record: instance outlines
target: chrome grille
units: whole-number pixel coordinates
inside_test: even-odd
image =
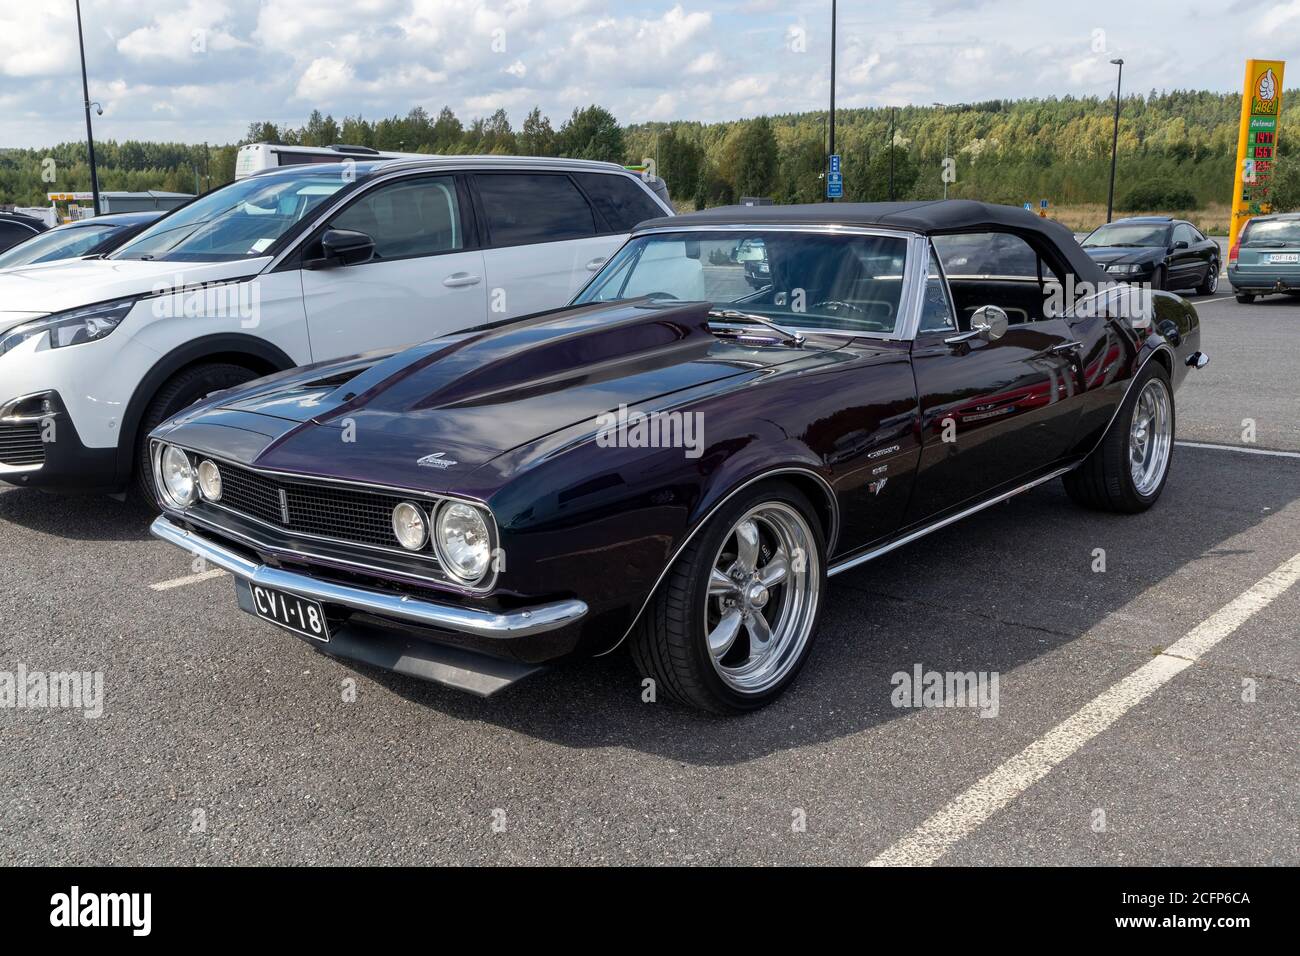
[[[402,550],[392,530],[392,512],[396,505],[408,498],[393,494],[272,477],[223,462],[220,466],[222,478],[222,507],[292,533],[304,534],[337,541],[362,544],[374,547]]]
[[[6,425],[0,424],[0,464],[18,467],[43,465],[45,461],[45,451],[40,422]]]

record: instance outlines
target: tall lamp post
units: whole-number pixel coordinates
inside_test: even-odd
[[[951,130],[946,121],[946,108],[944,104],[937,102],[933,102],[933,106],[940,110],[945,119],[946,142],[944,160],[944,164],[951,156]],[[941,177],[943,180],[943,197],[946,201],[948,197],[948,180],[946,174],[946,168],[941,162]]]
[[[1120,113],[1123,58],[1119,58],[1109,61],[1118,67],[1113,129],[1112,152],[1107,209],[1107,223],[1112,222],[1114,191],[1115,184],[1119,117]]]
[[[100,212],[100,196],[95,157],[91,117],[90,112],[92,104],[89,99],[88,84],[80,8],[80,1],[76,0],[76,7],[77,23],[83,86],[83,93],[88,149],[88,156],[90,171],[94,214],[98,216]]]
[[[831,50],[830,55],[830,93],[828,135],[828,158],[827,163],[829,168],[829,157],[835,155],[835,101],[836,79],[836,44],[837,4],[836,0],[832,0]],[[834,202],[832,197],[827,197],[828,201]]]

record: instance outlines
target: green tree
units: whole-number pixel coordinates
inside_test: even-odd
[[[561,127],[557,135],[557,153],[562,156],[624,163],[625,153],[623,132],[610,112],[594,104],[586,108],[574,110],[570,118]]]
[[[771,122],[767,117],[759,117],[744,125],[736,142],[736,150],[733,163],[733,185],[738,196],[769,196],[776,182],[778,167],[778,148]]]
[[[549,118],[542,115],[539,107],[535,106],[528,114],[517,137],[517,147],[521,155],[532,156],[555,156],[556,135],[551,125]]]

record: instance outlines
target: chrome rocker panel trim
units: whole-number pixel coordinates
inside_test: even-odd
[[[339,605],[377,615],[490,639],[522,638],[550,631],[572,624],[586,615],[589,607],[581,600],[565,600],[504,613],[442,604],[319,580],[306,575],[274,568],[251,561],[207,538],[179,527],[165,516],[159,516],[150,527],[151,534],[251,583],[288,592],[329,604]]]

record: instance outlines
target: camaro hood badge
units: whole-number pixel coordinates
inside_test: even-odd
[[[445,452],[437,452],[423,457],[417,460],[417,465],[424,467],[429,467],[441,469],[446,469],[458,464],[458,462],[444,457]]]

